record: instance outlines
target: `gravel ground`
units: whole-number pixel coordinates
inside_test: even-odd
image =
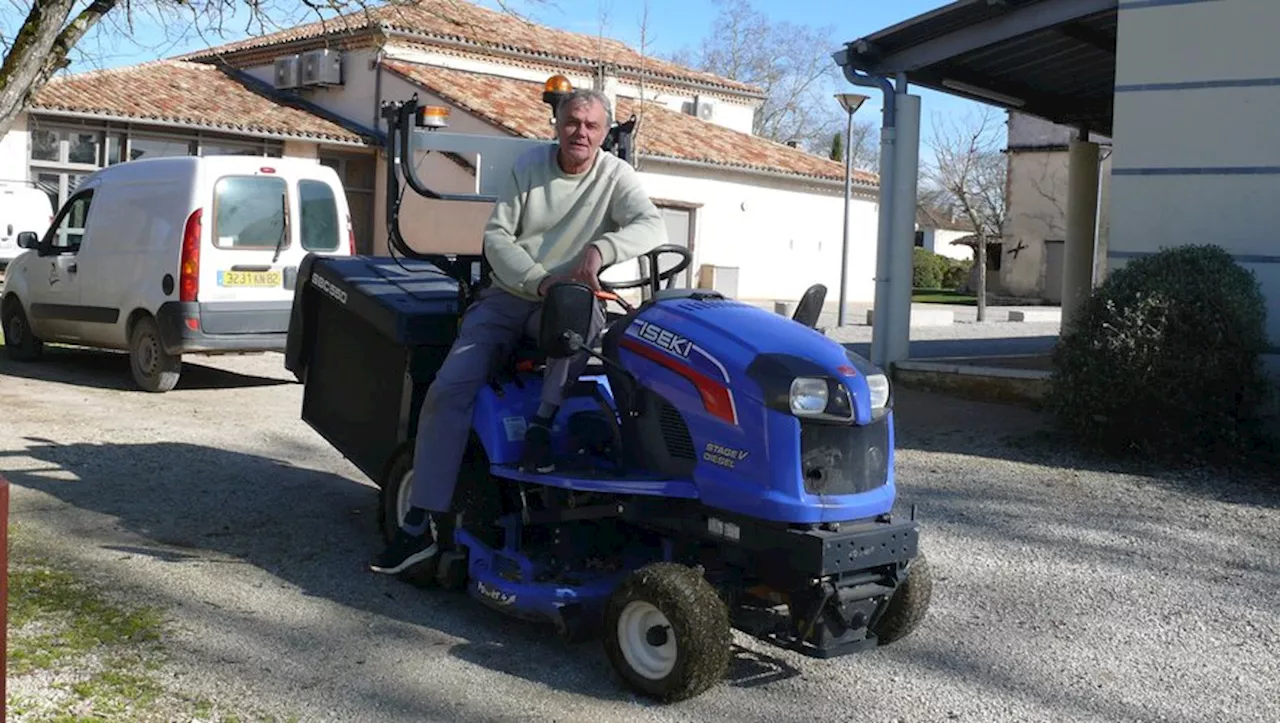
[[[599,643],[566,646],[540,627],[509,620],[448,593],[420,590],[364,571],[378,545],[374,488],[298,418],[301,394],[275,354],[193,360],[178,390],[159,396],[131,391],[124,357],[59,349],[38,366],[17,365],[0,357],[0,469],[14,484],[11,516],[58,554],[124,593],[167,608],[173,628],[164,682],[195,696],[307,720],[809,721],[1280,721],[1280,487],[1204,474],[1109,470],[1053,443],[1034,412],[899,390],[899,474],[902,504],[917,503],[936,580],[931,614],[915,635],[891,647],[835,661],[812,661],[742,638],[729,681],[699,699],[665,709],[636,700],[612,680]]]

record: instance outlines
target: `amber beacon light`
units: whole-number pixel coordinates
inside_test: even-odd
[[[545,82],[544,87],[543,100],[551,106],[554,119],[555,113],[559,106],[561,100],[573,91],[573,87],[570,81],[563,75],[558,74],[552,76]]]
[[[421,107],[417,111],[418,116],[417,123],[418,127],[437,128],[447,127],[450,113],[449,108],[441,106],[428,106]]]

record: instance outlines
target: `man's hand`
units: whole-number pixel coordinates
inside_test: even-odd
[[[595,291],[601,291],[598,276],[603,260],[598,248],[591,244],[585,250],[578,264],[570,273],[572,278],[586,284]]]
[[[587,247],[576,265],[570,269],[567,274],[553,274],[546,277],[538,284],[538,295],[545,297],[550,286],[562,282],[580,282],[586,284],[594,291],[601,291],[598,275],[603,261],[599,251],[594,245]]]

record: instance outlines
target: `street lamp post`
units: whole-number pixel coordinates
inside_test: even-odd
[[[852,164],[852,116],[870,96],[854,93],[836,93],[835,97],[847,114],[847,124],[844,144],[845,148],[844,208],[842,251],[842,259],[840,277],[839,301],[837,327],[842,327],[846,325],[847,281],[848,271],[850,207]]]

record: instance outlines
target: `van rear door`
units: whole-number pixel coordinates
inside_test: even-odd
[[[293,281],[299,264],[307,254],[347,255],[353,252],[349,212],[342,188],[333,170],[317,164],[301,171],[295,166],[278,171],[268,166],[251,173],[223,173],[212,180],[212,203],[204,224],[210,229],[200,257],[200,301],[266,301],[293,302]]]
[[[199,300],[204,303],[228,301],[248,302],[289,301],[293,293],[284,287],[284,270],[289,261],[284,256],[295,243],[289,220],[294,211],[288,181],[285,177],[263,169],[255,172],[225,173],[211,179],[211,203],[203,221],[208,230],[199,253]]]

